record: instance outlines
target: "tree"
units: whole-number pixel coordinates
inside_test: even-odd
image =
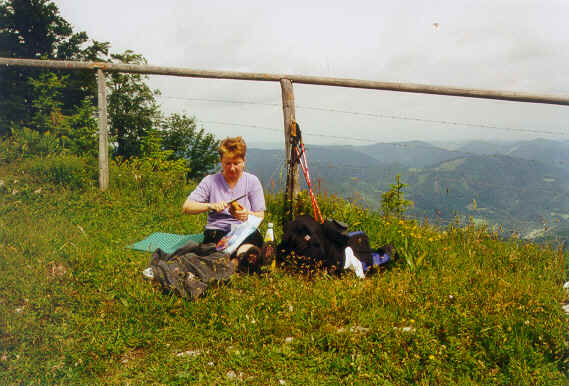
[[[68,151],[78,155],[95,155],[97,151],[97,144],[95,111],[93,98],[85,97],[79,105],[75,106],[70,114],[63,114],[62,109],[63,104],[62,97],[69,76],[60,76],[51,72],[40,73],[37,79],[30,78],[28,82],[32,85],[34,92],[34,97],[32,101],[33,113],[30,123],[35,130],[43,134],[48,134],[59,140],[62,150]]]
[[[145,83],[146,77],[139,74],[132,74],[113,72],[108,79],[107,86],[110,90],[108,101],[108,109],[111,126],[111,135],[116,143],[115,155],[126,158],[143,155],[142,140],[159,121],[160,117],[159,107],[154,97],[160,93],[156,90],[151,90]],[[110,55],[114,61],[131,64],[146,64],[145,58],[141,55],[128,50],[123,53]]]
[[[195,117],[189,117],[184,114],[173,114],[161,122],[162,134],[162,145],[164,149],[173,151],[170,157],[172,159],[185,159],[190,170],[188,173],[188,178],[200,179],[214,169],[219,159],[218,149],[219,141],[215,139],[214,135],[206,132],[204,128],[198,129],[196,124]]]
[[[64,88],[67,77],[60,77],[56,74],[52,72],[43,72],[38,75],[37,79],[29,78],[28,82],[32,87],[34,94],[32,101],[32,114],[30,124],[34,129],[42,133],[48,131],[54,134],[64,121],[61,109],[63,104],[61,95]]]
[[[400,182],[400,175],[396,175],[396,184],[391,184],[391,188],[389,191],[382,193],[381,197],[383,213],[385,217],[395,216],[396,217],[401,217],[408,207],[413,206],[413,201],[407,200],[404,197],[403,188],[407,187],[408,185]]]
[[[59,10],[53,2],[46,0],[0,0],[0,56],[6,57],[40,59],[76,59],[105,60],[101,55],[107,56],[109,44],[95,41],[87,47],[88,38],[85,32],[74,33],[70,24],[59,15]],[[50,73],[62,77],[65,73],[58,71],[49,71],[35,68],[11,67],[0,67],[0,137],[11,134],[10,128],[27,126],[36,129],[30,119],[35,115],[34,110],[35,97],[33,84],[30,79],[39,80],[40,74]],[[64,85],[65,89],[60,96],[60,109],[70,114],[90,95],[96,95],[95,75],[83,72],[66,73],[68,77]]]

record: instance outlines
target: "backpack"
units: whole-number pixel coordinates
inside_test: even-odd
[[[386,263],[395,257],[395,250],[390,244],[375,250],[371,248],[367,234],[363,231],[347,232],[347,225],[336,220],[327,220],[322,224],[318,223],[310,216],[303,214],[287,224],[285,228],[281,243],[277,246],[277,264],[293,266],[302,270],[311,270],[319,268],[324,268],[336,273],[340,273],[344,271],[345,251],[346,247],[351,247],[355,255],[362,263],[364,272],[374,272],[378,266]]]
[[[281,242],[277,248],[277,264],[293,265],[304,270],[311,270],[315,268],[325,268],[335,272],[343,271],[344,251],[349,237],[346,231],[348,227],[344,224],[334,220],[328,220],[321,224],[317,222],[310,216],[303,215],[296,218],[287,224]]]

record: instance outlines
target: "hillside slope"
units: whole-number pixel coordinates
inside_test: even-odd
[[[395,144],[378,144],[367,146],[308,146],[307,151],[313,185],[324,192],[333,193],[349,199],[354,199],[371,208],[380,208],[381,193],[389,190],[397,174],[409,185],[406,189],[407,197],[416,203],[410,214],[420,217],[439,218],[449,220],[457,216],[468,217],[473,216],[476,220],[506,226],[527,235],[533,234],[536,229],[541,229],[547,224],[569,222],[568,194],[569,170],[557,165],[561,153],[550,151],[552,146],[561,152],[568,144],[537,141],[496,144],[493,149],[517,155],[496,154],[492,155],[477,155],[470,153],[446,151],[420,142],[406,143],[406,147]],[[283,151],[250,149],[247,163],[249,170],[258,175],[265,184],[278,191],[284,185],[284,156]],[[483,142],[472,143],[470,150],[488,148]],[[380,160],[381,156],[401,163],[387,163]],[[443,160],[431,165],[423,166],[437,159]],[[433,149],[438,149],[434,154],[428,155]],[[411,166],[402,163],[417,162]],[[544,162],[533,160],[540,157]],[[549,152],[549,158],[544,155]]]
[[[229,384],[240,383],[265,384],[568,384],[569,361],[567,317],[560,306],[569,296],[562,288],[569,256],[556,249],[515,240],[501,241],[492,233],[469,226],[440,229],[412,221],[386,218],[336,198],[321,199],[323,214],[366,232],[374,248],[391,243],[399,255],[375,275],[359,280],[350,271],[338,277],[320,271],[310,276],[277,268],[262,275],[238,275],[209,289],[204,297],[189,301],[161,291],[143,278],[142,271],[148,266],[151,254],[124,248],[154,232],[193,233],[203,230],[205,215],[183,216],[179,207],[195,183],[174,182],[168,172],[146,172],[112,163],[110,189],[102,194],[96,187],[96,161],[71,158],[45,158],[0,166],[0,377],[6,384]],[[268,211],[261,230],[274,221],[277,241],[282,235],[278,213],[282,212],[281,196],[267,195]]]
[[[550,167],[539,162],[499,155],[491,156],[472,156],[444,162],[436,166],[406,175],[409,185],[409,197],[416,202],[415,213],[432,214],[442,212],[443,217],[450,217],[454,214],[464,214],[487,219],[504,224],[521,223],[529,221],[537,225],[541,221],[552,221],[556,214],[569,214],[569,173],[562,169]]]

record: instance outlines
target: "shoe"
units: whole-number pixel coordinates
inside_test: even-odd
[[[246,273],[260,273],[262,264],[262,253],[260,249],[256,246],[252,246],[251,248],[237,256],[239,262],[238,265],[238,271]]]

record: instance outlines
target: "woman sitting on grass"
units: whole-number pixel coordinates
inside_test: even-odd
[[[182,207],[183,212],[187,214],[198,214],[208,211],[207,222],[204,233],[204,243],[216,243],[231,230],[232,225],[237,225],[246,221],[250,214],[264,219],[265,201],[262,186],[258,178],[254,175],[244,171],[246,156],[246,145],[242,137],[228,138],[220,142],[219,151],[222,168],[221,172],[204,177],[197,187],[187,198]],[[235,254],[241,268],[256,267],[260,264],[261,250],[263,243],[263,238],[257,229],[240,245]],[[238,205],[229,205],[228,202],[241,196],[245,196],[237,201]]]

